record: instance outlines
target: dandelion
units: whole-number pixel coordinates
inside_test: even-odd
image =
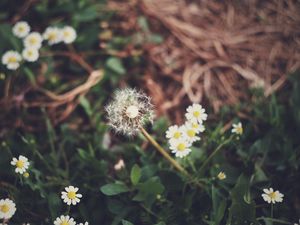
[[[7,198],[8,199],[1,199],[0,202],[0,219],[9,219],[14,215],[16,210],[16,206],[14,202],[11,200]]]
[[[37,61],[37,60],[39,57],[39,53],[37,49],[33,48],[26,48],[22,51],[22,55],[24,59],[25,60],[29,62],[33,62]]]
[[[36,32],[33,32],[31,33],[27,36],[26,37],[23,42],[26,49],[27,48],[33,48],[37,49],[41,48],[43,39],[40,33]]]
[[[8,50],[2,57],[2,64],[6,65],[7,68],[11,70],[15,70],[20,66],[20,62],[22,59],[21,55],[17,52],[12,50]]]
[[[242,123],[240,122],[236,124],[233,124],[232,127],[233,127],[231,131],[234,135],[235,134],[242,135],[243,134],[243,130]]]
[[[186,119],[189,121],[193,123],[200,123],[200,124],[207,119],[207,114],[205,113],[205,109],[199,104],[195,104],[194,102],[194,104],[188,107],[186,111],[188,112],[185,115]]]
[[[224,180],[226,178],[226,174],[225,173],[221,171],[220,173],[219,171],[219,175],[218,173],[217,177],[219,180]]]
[[[11,162],[11,166],[12,165],[16,167],[15,169],[15,172],[18,173],[23,174],[28,168],[30,164],[28,160],[25,156],[21,155],[18,158],[18,159],[14,157]]]
[[[79,189],[79,188],[72,186],[68,186],[70,187],[66,187],[65,189],[66,190],[61,192],[61,197],[64,202],[68,205],[75,205],[80,202],[80,197],[81,199],[82,195],[77,193],[77,192]]]
[[[166,137],[169,139],[177,139],[182,138],[182,132],[180,128],[181,127],[176,126],[178,125],[172,125],[174,126],[170,126],[166,132]]]
[[[57,43],[61,42],[62,38],[61,31],[56,27],[48,27],[43,34],[44,41],[45,40],[47,40],[49,45],[57,44]]]
[[[71,217],[67,215],[68,216],[61,215],[61,216],[56,218],[54,222],[54,225],[76,225],[76,221]]]
[[[123,159],[121,159],[114,165],[114,169],[117,171],[121,170],[121,169],[125,168],[125,164]]]
[[[182,139],[171,139],[170,142],[170,148],[175,155],[177,157],[182,158],[188,155],[191,151],[190,146],[191,148],[191,143],[189,142],[185,139],[181,138]]]
[[[75,40],[77,36],[76,32],[74,28],[70,26],[65,26],[61,31],[62,41],[67,44],[69,44],[75,41]]]
[[[269,203],[273,203],[274,204],[276,202],[282,202],[283,200],[284,195],[277,190],[278,191],[274,191],[273,188],[268,188],[270,189],[263,189],[264,193],[263,192],[262,196],[264,200],[265,201]]]
[[[18,22],[14,25],[12,30],[14,35],[17,37],[22,38],[23,38],[28,35],[28,34],[30,31],[30,27],[27,22],[23,21],[19,21],[21,22]]]
[[[150,101],[150,97],[149,97],[142,92],[138,91],[134,89],[127,88],[125,89],[116,91],[113,98],[112,102],[106,106],[106,111],[108,115],[109,125],[113,128],[118,132],[129,136],[136,135],[140,130],[142,128],[148,123],[152,123],[154,115],[153,110],[153,106]]]
[[[200,140],[200,137],[197,136],[197,131],[192,125],[188,124],[189,125],[182,126],[181,128],[183,136],[183,138],[187,140],[188,142],[192,143],[196,141]]]

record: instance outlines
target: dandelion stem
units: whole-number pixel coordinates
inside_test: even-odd
[[[143,134],[150,143],[166,158],[177,170],[190,178],[191,178],[191,175],[175,160],[168,154],[166,150],[159,145],[151,136],[144,128],[141,128],[141,130]]]
[[[231,137],[219,145],[204,162],[200,168],[199,170],[199,174],[202,175],[203,175],[204,171],[206,168],[208,164],[217,153],[221,151],[223,147],[231,141],[232,137],[231,135]]]

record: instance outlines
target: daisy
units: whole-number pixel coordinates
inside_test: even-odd
[[[197,134],[201,132],[201,133],[205,131],[205,128],[203,124],[202,123],[198,124],[200,123],[193,123],[189,121],[186,121],[185,126],[190,126],[195,129],[195,130]]]
[[[14,35],[17,37],[22,38],[23,38],[28,35],[28,34],[30,31],[30,27],[27,22],[23,21],[19,21],[21,22],[18,22],[14,25],[12,30]]]
[[[22,55],[24,59],[25,60],[29,62],[33,62],[37,61],[37,60],[39,57],[39,53],[37,49],[35,48],[26,48],[22,51]]]
[[[63,42],[67,44],[69,44],[75,41],[75,40],[77,36],[76,32],[74,28],[70,26],[66,26],[61,30],[62,40]]]
[[[7,198],[8,199],[1,199],[0,202],[0,219],[9,219],[14,215],[16,210],[16,206],[14,202],[11,200]]]
[[[77,194],[78,188],[73,186],[70,186],[65,188],[65,189],[66,190],[61,192],[61,197],[63,200],[67,205],[71,205],[71,204],[75,205],[80,202],[80,198],[83,196],[81,194]]]
[[[37,49],[41,48],[43,39],[40,33],[36,32],[33,32],[31,33],[27,36],[26,37],[23,42],[26,49],[27,48],[33,48]]]
[[[189,154],[191,151],[190,146],[191,148],[191,143],[182,138],[178,139],[171,139],[170,142],[170,148],[175,155],[177,157],[182,158]]]
[[[62,38],[61,31],[56,27],[48,27],[43,34],[44,41],[45,40],[47,40],[49,45],[57,44],[57,43],[61,42]]]
[[[224,180],[226,178],[226,174],[223,172],[219,172],[219,175],[218,173],[217,177],[219,180]]]
[[[84,223],[80,223],[77,225],[88,225],[90,223],[86,222]]]
[[[181,128],[183,136],[183,138],[187,140],[188,142],[192,143],[196,141],[200,140],[200,137],[197,136],[197,132],[195,128],[194,128],[190,125],[184,125],[186,126],[182,126]]]
[[[273,202],[272,203],[274,204],[276,202],[282,202],[283,200],[284,195],[277,190],[278,191],[274,191],[273,188],[268,188],[270,189],[263,189],[264,193],[263,192],[262,196],[264,200],[265,201],[269,203]]]
[[[114,169],[117,171],[121,170],[121,169],[125,168],[125,164],[123,159],[121,159],[114,165]]]
[[[186,111],[188,112],[185,115],[186,119],[191,122],[196,123],[200,123],[200,124],[207,119],[207,113],[206,115],[205,110],[200,104],[196,104],[194,103],[193,105],[188,107]]]
[[[54,225],[76,225],[76,221],[71,217],[67,215],[68,216],[61,215],[59,218],[58,216],[54,222]]]
[[[14,157],[12,161],[11,160],[11,165],[16,166],[15,171],[17,173],[23,174],[28,168],[30,164],[27,158],[21,155],[18,158],[18,159]]]
[[[182,132],[180,128],[181,127],[176,126],[178,125],[172,125],[174,126],[170,126],[166,132],[166,137],[170,139],[177,139],[182,138],[183,134],[182,136]]]
[[[22,59],[21,55],[17,52],[12,50],[8,50],[2,57],[2,64],[6,65],[7,68],[11,70],[15,70],[20,66],[20,62]]]
[[[243,134],[243,130],[242,123],[240,122],[236,124],[233,124],[232,127],[233,127],[231,131],[234,135],[235,134],[242,135]]]

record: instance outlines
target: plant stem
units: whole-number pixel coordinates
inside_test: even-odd
[[[277,223],[283,224],[292,225],[292,223],[278,219],[271,218],[265,217],[260,217],[256,219],[259,220],[265,220]]]
[[[274,204],[272,203],[271,203],[271,216],[272,220],[273,218]],[[271,225],[274,223],[272,221]]]
[[[201,175],[203,174],[205,169],[206,169],[206,167],[208,164],[217,153],[228,143],[232,140],[232,135],[231,137],[219,145],[204,162],[200,168],[199,170],[199,174]]]
[[[191,178],[191,175],[175,160],[168,154],[166,150],[159,145],[151,136],[144,128],[141,128],[142,133],[149,142],[166,158],[177,170],[185,175],[190,178]]]

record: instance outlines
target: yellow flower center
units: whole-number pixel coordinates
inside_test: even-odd
[[[6,204],[0,206],[0,211],[4,212],[2,213],[7,213],[9,210],[9,206]]]
[[[65,220],[59,225],[69,225],[69,223]]]
[[[173,137],[176,139],[180,138],[181,137],[181,133],[178,131],[174,133]]]
[[[70,191],[70,193],[69,191],[67,195],[68,197],[68,198],[73,200],[74,199],[76,198],[76,192],[72,191]]]
[[[33,45],[37,43],[37,42],[36,38],[30,38],[29,41],[30,44]]]
[[[242,134],[243,132],[243,128],[241,127],[237,127],[236,130],[238,134]]]
[[[196,129],[199,128],[199,124],[195,123],[194,124],[193,122],[192,127]]]
[[[19,32],[23,32],[25,29],[25,28],[21,26],[21,27],[18,28]]]
[[[187,135],[190,137],[194,137],[196,135],[195,131],[191,129],[192,130],[188,130],[187,133]]]
[[[180,143],[177,147],[178,150],[180,151],[184,151],[186,149],[186,145],[184,143]]]
[[[268,194],[271,199],[275,199],[276,197],[276,196],[275,192],[272,192]]]
[[[24,166],[24,162],[22,160],[18,160],[16,163],[16,167],[19,168],[23,168]]]
[[[66,37],[70,36],[70,32],[66,31],[63,32],[64,37]]]
[[[16,63],[17,62],[17,58],[15,57],[11,57],[8,59],[8,63]]]
[[[200,116],[200,112],[198,111],[194,111],[193,113],[194,117],[199,117]]]
[[[52,32],[54,33],[50,33],[48,37],[49,40],[51,41],[55,40],[57,35],[55,34],[57,33]]]

